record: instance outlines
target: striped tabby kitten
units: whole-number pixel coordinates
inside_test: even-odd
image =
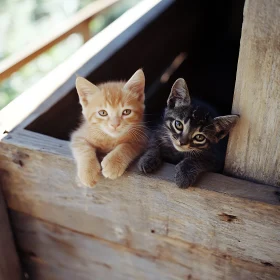
[[[175,182],[181,188],[186,188],[193,184],[200,173],[207,171],[216,171],[222,168],[223,164],[222,148],[220,140],[225,137],[234,126],[239,118],[237,115],[217,116],[213,110],[202,105],[191,104],[188,88],[184,79],[180,78],[174,84],[167,102],[167,107],[165,111],[163,124],[158,128],[150,142],[149,147],[139,161],[138,166],[140,170],[145,173],[149,173],[157,170],[164,161],[176,164],[175,171]]]

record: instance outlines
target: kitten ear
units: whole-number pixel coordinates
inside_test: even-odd
[[[99,88],[84,78],[82,77],[77,77],[76,80],[76,87],[79,97],[80,102],[83,107],[87,106],[87,105],[90,101],[94,93],[95,93],[100,90],[99,89]]]
[[[145,86],[145,78],[144,73],[142,69],[138,69],[133,75],[126,83],[124,87],[124,89],[138,94],[139,98],[140,101],[144,101],[145,96],[144,92]]]
[[[191,102],[191,101],[188,88],[186,83],[184,79],[182,78],[178,78],[174,83],[172,87],[171,92],[167,101],[168,106],[171,107],[180,106],[184,105],[189,106]]]
[[[222,116],[214,118],[213,122],[216,132],[216,134],[217,142],[226,136],[235,125],[237,122],[239,118],[239,116],[237,115],[225,115],[227,116]]]

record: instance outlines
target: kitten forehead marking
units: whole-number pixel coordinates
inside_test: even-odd
[[[184,128],[182,135],[184,138],[187,137],[190,131],[190,120],[189,120],[185,123]]]

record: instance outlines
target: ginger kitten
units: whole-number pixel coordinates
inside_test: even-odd
[[[144,126],[142,123],[144,108],[144,97],[145,77],[142,70],[138,70],[127,82],[108,82],[97,86],[82,77],[76,78],[76,86],[82,108],[83,121],[79,128],[71,134],[71,147],[77,166],[78,177],[83,185],[93,187],[97,182],[101,172],[105,178],[114,179],[122,175],[130,163],[142,152],[147,140]],[[103,155],[106,154],[100,164],[98,157],[99,154]]]

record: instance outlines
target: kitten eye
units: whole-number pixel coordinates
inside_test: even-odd
[[[129,109],[125,109],[122,114],[125,115],[129,115],[131,112],[131,110]]]
[[[107,111],[105,110],[101,110],[97,113],[99,113],[99,115],[103,117],[108,115]]]
[[[179,121],[176,120],[175,123],[176,130],[177,129],[180,131],[184,130],[183,129],[183,124]]]
[[[194,138],[194,140],[199,141],[197,142],[202,142],[206,139],[204,135],[201,134],[197,134]]]

